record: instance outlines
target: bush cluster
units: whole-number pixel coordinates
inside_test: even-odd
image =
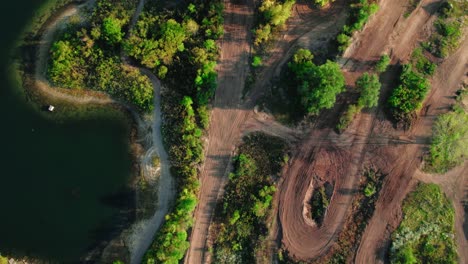
[[[403,219],[399,227],[392,235],[392,244],[390,252],[390,257],[391,263],[457,263],[457,256],[456,245],[454,239],[454,209],[450,201],[444,194],[436,184],[424,184],[420,183],[416,188],[405,200],[402,207],[403,215]]]
[[[219,230],[216,236],[214,245],[215,259],[216,263],[255,263],[256,254],[262,247],[262,239],[268,232],[266,220],[269,214],[273,197],[276,190],[272,176],[278,173],[282,165],[286,145],[280,139],[256,133],[244,138],[244,142],[239,148],[239,154],[234,160],[234,172],[229,175],[229,181],[226,186],[221,208],[215,222]]]
[[[411,57],[411,61],[414,68],[420,73],[426,76],[431,76],[434,74],[437,67],[435,63],[431,62],[423,53],[423,49],[421,48],[416,48],[413,52]]]
[[[340,34],[337,36],[338,48],[339,52],[344,52],[350,44],[353,33],[362,29],[368,20],[370,16],[376,12],[379,8],[376,3],[369,3],[373,0],[357,0],[352,4],[347,24],[343,28]]]
[[[463,26],[466,18],[466,11],[468,7],[468,3],[465,1],[458,1],[448,0],[443,3],[439,11],[439,18],[434,22],[434,26],[437,32],[431,35],[430,41],[423,44],[425,48],[436,56],[443,58],[447,57],[458,45],[461,39]]]
[[[287,19],[291,16],[292,8],[295,3],[295,0],[262,0],[262,3],[257,11],[260,13],[259,26],[254,30],[255,36],[254,44],[257,46],[269,41],[272,35],[277,29],[282,27],[286,23]]]
[[[293,74],[293,82],[301,98],[301,104],[305,112],[315,115],[319,114],[320,110],[325,109],[330,109],[335,103],[337,94],[344,91],[345,79],[338,64],[329,60],[324,64],[318,66],[313,63],[313,55],[309,50],[303,49],[299,49],[293,57],[292,61],[288,63],[289,69]]]
[[[397,121],[405,121],[409,120],[414,112],[422,107],[422,103],[430,87],[428,80],[423,77],[418,72],[414,71],[411,64],[405,64],[402,71],[399,82],[401,83],[393,90],[388,102],[391,113]]]
[[[134,104],[142,111],[151,111],[153,107],[153,88],[149,78],[141,73],[138,69],[122,65],[120,58],[120,50],[124,29],[128,24],[131,13],[137,1],[130,1],[98,0],[94,9],[89,12],[91,24],[82,27],[79,21],[72,21],[67,28],[52,45],[50,52],[50,60],[48,66],[48,77],[52,84],[61,87],[75,89],[89,88],[105,92]]]

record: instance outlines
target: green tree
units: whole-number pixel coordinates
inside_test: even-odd
[[[102,31],[102,36],[106,42],[110,44],[110,45],[114,45],[121,42],[124,34],[122,31],[122,26],[120,20],[117,19],[113,17],[108,17],[103,20],[101,33]]]
[[[337,94],[345,90],[344,89],[345,79],[338,64],[328,60],[326,63],[320,66],[312,68],[309,74],[298,88],[299,95],[301,96],[301,103],[308,113],[316,115],[323,109],[330,109],[335,103]]]
[[[377,106],[380,92],[381,85],[378,76],[375,74],[369,75],[368,73],[364,73],[356,82],[356,87],[360,90],[361,94],[358,103],[359,107],[364,108],[371,108]]]

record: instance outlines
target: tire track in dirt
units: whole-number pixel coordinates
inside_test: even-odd
[[[314,162],[300,161],[294,160],[284,175],[285,181],[280,198],[280,209],[279,213],[283,234],[283,243],[290,253],[297,258],[305,260],[315,258],[326,252],[343,226],[347,213],[352,201],[352,193],[356,191],[359,177],[358,173],[368,150],[365,146],[369,141],[373,133],[373,129],[377,123],[376,116],[376,108],[368,113],[363,113],[358,116],[358,121],[346,132],[335,140],[340,143],[340,139],[351,138],[353,142],[352,147],[340,149],[350,154],[340,164],[331,164],[327,167],[322,168]],[[398,1],[381,1],[381,8],[368,24],[363,31],[356,36],[354,44],[344,54],[343,63],[347,75],[358,75],[369,68],[386,47],[401,17],[406,1],[400,0]],[[335,179],[329,176],[331,180],[335,180],[335,190],[325,217],[323,225],[319,228],[307,225],[302,215],[303,198],[307,190],[314,173],[328,173],[337,171],[344,171]],[[416,42],[419,31],[426,20],[422,19],[415,21],[410,19],[413,23],[409,29],[404,29],[399,37],[405,39],[408,46],[400,50],[400,54],[411,51]],[[311,143],[318,133],[323,137],[334,137],[332,131],[324,130],[320,132],[312,132],[304,145],[310,148],[304,147],[298,151],[310,153],[307,157],[313,157],[315,152],[322,153],[322,148],[315,147]],[[367,138],[366,144],[359,144],[356,135]],[[388,86],[381,88],[384,92],[392,87]],[[394,60],[401,59],[394,54]],[[333,151],[337,156],[340,151]],[[301,154],[294,159],[301,159]],[[353,127],[358,132],[352,132]],[[322,155],[317,155],[319,161]]]
[[[232,154],[236,143],[240,140],[241,126],[253,114],[252,110],[240,108],[240,99],[248,68],[248,61],[250,50],[251,28],[253,20],[253,4],[252,0],[244,1],[225,1],[224,20],[225,33],[220,42],[221,50],[221,55],[218,67],[218,86],[215,97],[213,109],[211,113],[210,126],[208,130],[209,140],[205,155],[206,159],[201,170],[200,178],[201,186],[198,206],[195,212],[195,220],[190,239],[191,243],[185,259],[185,263],[206,263],[207,241],[209,227],[213,217],[218,198],[222,193],[222,189],[228,172]]]
[[[362,237],[361,242],[356,258],[356,263],[384,263],[385,248],[389,246],[390,242],[390,233],[398,226],[401,215],[401,203],[415,182],[412,177],[416,170],[420,165],[422,155],[427,148],[432,129],[432,125],[438,115],[447,111],[454,102],[451,96],[458,89],[458,85],[466,74],[468,57],[468,40],[465,38],[457,52],[455,53],[440,65],[433,80],[430,93],[424,105],[431,105],[430,111],[424,116],[420,116],[419,119],[410,131],[406,133],[409,137],[417,139],[423,144],[412,144],[397,148],[389,149],[385,155],[387,164],[382,164],[382,168],[386,168],[390,171],[383,186],[380,197],[377,203],[376,209]],[[466,260],[465,251],[459,249],[460,257]],[[457,237],[464,236],[463,232],[460,236],[460,228],[458,228]],[[428,2],[430,1],[424,1],[423,6]],[[422,19],[418,21],[430,21]],[[406,56],[402,52],[401,57]],[[463,220],[457,219],[458,223]],[[461,181],[460,185],[465,184]]]

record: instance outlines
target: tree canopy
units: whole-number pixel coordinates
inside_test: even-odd
[[[323,109],[330,109],[335,103],[337,94],[344,91],[345,79],[338,64],[329,60],[326,63],[319,66],[315,65],[312,60],[313,56],[310,51],[301,49],[300,48],[293,57],[293,61],[288,64],[295,77],[297,85],[298,93],[301,97],[301,103],[306,112],[312,114],[316,115]]]

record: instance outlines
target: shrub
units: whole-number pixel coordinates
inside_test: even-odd
[[[411,57],[413,65],[418,71],[419,72],[427,76],[431,76],[434,74],[436,67],[435,63],[432,63],[428,58],[424,56],[422,48],[416,48],[413,52]]]
[[[261,5],[258,10],[261,16],[260,23],[257,27],[255,31],[255,37],[254,44],[258,46],[265,42],[269,41],[272,33],[276,28],[283,26],[291,15],[292,8],[296,0],[287,0],[283,2],[275,0],[263,0]]]
[[[412,70],[412,66],[409,64],[403,65],[403,70],[400,79],[400,85],[394,89],[388,101],[392,114],[396,120],[403,120],[408,119],[411,114],[417,110],[421,108],[424,99],[429,89],[429,82],[425,78],[421,76],[416,72]]]
[[[332,108],[336,100],[336,95],[344,90],[344,86],[345,82],[344,77],[338,64],[329,60],[324,65],[316,66],[312,61],[313,56],[309,50],[300,49],[295,54],[292,61],[288,65],[291,71],[293,72],[297,86],[298,93],[301,97],[301,103],[306,112],[312,114],[317,115],[321,109],[327,109]]]
[[[348,109],[345,112],[340,118],[339,122],[336,127],[337,129],[340,133],[346,129],[351,123],[356,115],[361,111],[361,107],[358,105],[357,105],[351,104],[353,105],[349,105]]]
[[[368,73],[364,73],[356,82],[356,86],[360,91],[361,94],[358,103],[359,108],[370,108],[374,107],[378,105],[379,96],[380,92],[381,84],[380,84],[378,76],[374,74],[370,75]]]
[[[260,67],[262,64],[262,60],[260,56],[255,56],[253,57],[252,66],[255,68]]]
[[[387,55],[385,54],[381,56],[375,67],[375,68],[378,73],[382,73],[385,72],[390,62],[390,57]]]

